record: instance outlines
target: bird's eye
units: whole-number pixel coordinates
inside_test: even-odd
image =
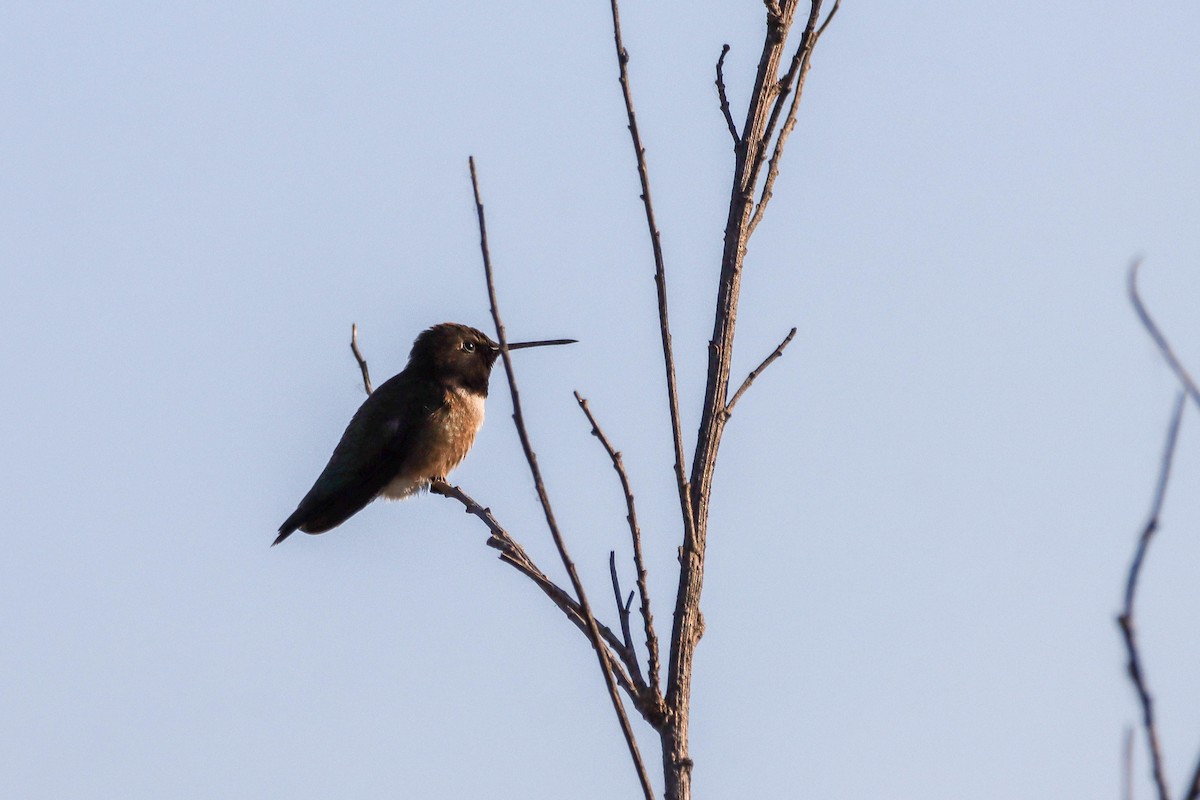
[[[462,343],[462,349],[466,352],[471,353],[476,350],[476,346],[474,342],[466,341]]]

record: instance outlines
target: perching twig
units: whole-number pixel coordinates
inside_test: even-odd
[[[435,481],[430,488],[431,492],[459,501],[464,507],[465,512],[479,518],[489,530],[490,534],[487,545],[500,551],[502,560],[531,579],[564,614],[587,636],[588,627],[579,603],[541,571],[517,541],[497,521],[489,508],[485,508],[464,492],[461,488],[442,481]],[[643,702],[645,685],[640,676],[635,678],[625,672],[614,660],[612,664],[617,681],[643,714],[654,711]],[[601,635],[614,654],[619,654],[623,648],[623,643],[611,629],[601,623],[596,622]]]
[[[642,193],[642,197],[653,253],[661,339],[664,358],[670,419],[674,447],[676,480],[686,537],[691,538],[694,527],[694,519],[683,446],[683,437],[680,419],[678,395],[669,321],[665,268],[660,235],[656,222],[651,195],[645,154],[637,124],[629,81],[627,65],[629,58],[623,44],[617,0],[610,0],[614,37],[619,69],[619,80],[622,90]]]
[[[1140,571],[1151,540],[1159,524],[1159,519],[1167,488],[1186,397],[1182,390],[1177,398],[1169,425],[1156,488],[1149,516],[1141,534],[1127,576],[1123,608],[1117,620],[1126,648],[1128,661],[1127,666],[1129,677],[1134,686],[1141,706],[1143,727],[1146,736],[1153,774],[1160,800],[1170,800],[1154,713],[1153,702],[1145,678],[1136,637],[1134,618],[1134,603]]]
[[[631,535],[638,590],[641,602],[641,615],[643,619],[648,655],[649,684],[656,703],[661,703],[659,680],[659,642],[654,628],[647,582],[647,575],[643,559],[640,528],[637,519],[634,497],[620,452],[616,451],[607,437],[603,432],[591,411],[587,401],[577,391],[573,394],[592,427],[592,433],[599,441],[609,456],[622,487],[626,502],[627,518]]]
[[[654,800],[653,791],[613,675],[614,669],[586,595],[585,591],[556,522],[549,499],[525,425],[504,327],[499,311],[487,240],[485,217],[473,156],[469,164],[480,234],[480,242],[490,306],[513,405],[513,419],[550,532],[572,584],[577,599],[617,716],[646,799]]]
[[[720,109],[724,117],[733,140],[735,147],[740,143],[741,139],[731,113],[730,103],[727,96],[723,68],[724,61],[731,48],[728,44],[724,44],[716,65],[716,79],[715,83],[717,88],[720,102]]]
[[[359,349],[357,339],[357,325],[352,323],[351,349],[360,369],[366,394],[370,395],[373,391],[368,366]]]
[[[1142,260],[1138,259],[1133,262],[1130,268],[1128,278],[1128,289],[1131,302],[1142,323],[1194,403],[1200,408],[1200,389],[1176,355],[1163,334],[1148,312],[1140,296],[1137,280]]]
[[[751,371],[725,407],[725,412],[727,416],[732,414],[734,406],[758,376],[772,363],[782,355],[784,350],[795,336],[797,330],[794,326],[784,339],[767,358]]]

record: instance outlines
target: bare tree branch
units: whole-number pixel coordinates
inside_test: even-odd
[[[572,584],[577,599],[617,716],[646,799],[654,800],[653,791],[613,675],[614,667],[602,638],[583,586],[556,522],[550,502],[524,422],[504,326],[499,311],[487,239],[485,218],[474,160],[471,156],[469,163],[480,233],[480,242],[490,305],[513,405],[513,418],[544,514],[546,522]]]
[[[814,33],[813,27],[819,15],[819,3],[813,3],[809,20],[788,73],[781,83],[780,94],[766,136],[768,141],[780,108],[790,92],[794,81],[796,86],[784,125],[775,141],[774,149],[769,161],[767,176],[755,211],[749,225],[751,234],[759,223],[772,196],[774,184],[778,175],[780,161],[785,145],[795,126],[804,84],[810,66],[812,52],[821,36],[838,11],[841,0],[837,0],[823,23]],[[756,166],[755,179],[756,183],[758,175]],[[765,153],[765,145],[759,156]]]
[[[1122,800],[1134,800],[1133,780],[1134,732],[1132,727],[1127,726],[1123,735],[1121,780],[1122,788]]]
[[[1143,325],[1182,384],[1185,390],[1195,404],[1200,408],[1200,389],[1176,355],[1163,334],[1148,312],[1140,296],[1137,280],[1142,260],[1138,259],[1133,262],[1130,268],[1128,278],[1128,289],[1131,302]]]
[[[726,416],[731,415],[734,407],[740,398],[763,371],[772,363],[782,355],[784,350],[796,335],[797,330],[794,326],[784,339],[767,358],[751,371],[725,407]]]
[[[1149,516],[1139,539],[1127,576],[1123,609],[1117,620],[1123,636],[1128,658],[1127,669],[1141,705],[1143,726],[1151,761],[1153,775],[1160,800],[1170,800],[1154,713],[1153,702],[1145,678],[1136,637],[1134,618],[1134,603],[1140,571],[1151,540],[1158,527],[1160,515],[1165,497],[1186,398],[1185,392],[1181,391],[1177,398],[1169,425],[1156,488]]]
[[[740,143],[741,139],[731,113],[731,110],[726,91],[723,68],[724,61],[731,48],[728,44],[724,44],[716,65],[716,78],[715,82],[718,92],[720,103],[720,109],[724,117],[733,140],[735,147]]]
[[[587,401],[576,391],[576,399],[592,427],[592,434],[596,436],[609,456],[622,487],[626,502],[627,518],[630,529],[639,595],[641,600],[641,615],[643,619],[648,655],[649,684],[656,702],[662,703],[659,682],[659,642],[654,628],[647,582],[647,573],[644,565],[640,529],[637,518],[634,498],[628,476],[625,470],[620,452],[616,451],[593,415]]]
[[[352,323],[351,349],[360,369],[366,394],[370,395],[373,391],[368,366],[359,349],[357,339],[357,325]]]
[[[691,495],[688,486],[673,352],[669,321],[665,268],[660,235],[656,222],[651,195],[645,154],[636,120],[627,68],[629,56],[623,44],[617,0],[610,0],[615,45],[619,69],[619,82],[622,90],[638,172],[655,265],[655,278],[660,326],[660,334],[664,357],[670,418],[675,455],[675,472],[685,533],[690,538],[694,523]]]

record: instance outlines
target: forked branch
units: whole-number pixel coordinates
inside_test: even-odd
[[[637,518],[635,502],[631,487],[620,452],[616,451],[593,415],[587,401],[576,391],[575,398],[592,427],[592,434],[597,437],[612,463],[622,488],[626,502],[627,520],[630,529],[635,567],[648,655],[649,684],[656,703],[661,703],[659,680],[659,643],[653,623],[646,573],[642,551],[641,533]]]
[[[780,161],[788,139],[795,128],[799,106],[813,51],[820,38],[838,11],[841,0],[836,0],[824,22],[816,28],[820,10],[820,2],[812,2],[810,16],[788,71],[779,85],[779,91],[764,138],[762,147],[758,150],[752,185],[757,184],[761,161],[770,145],[770,139],[783,106],[790,94],[791,98],[784,124],[774,142],[767,169],[767,175],[748,229],[751,234],[759,223],[773,194],[773,187],[778,176]]]
[[[1136,634],[1134,606],[1140,573],[1151,541],[1158,528],[1167,489],[1184,408],[1189,397],[1200,409],[1200,391],[1146,307],[1140,295],[1137,282],[1141,261],[1135,259],[1128,272],[1128,289],[1130,300],[1141,322],[1180,382],[1181,390],[1176,400],[1170,421],[1151,509],[1131,561],[1125,587],[1123,608],[1117,620],[1126,649],[1128,674],[1137,694],[1142,714],[1142,724],[1150,757],[1152,772],[1159,800],[1170,800],[1153,701],[1146,679]],[[1182,796],[1187,800],[1200,800],[1200,762],[1197,762],[1187,792]]]
[[[500,551],[500,559],[531,579],[585,636],[589,636],[587,623],[580,604],[539,569],[523,548],[495,518],[490,509],[482,506],[458,487],[438,480],[431,487],[431,492],[459,501],[464,507],[465,512],[479,518],[491,533],[486,545]],[[604,641],[611,648],[610,659],[617,682],[643,714],[653,709],[643,711],[645,686],[639,675],[624,671],[616,660],[617,656],[631,670],[636,668],[636,661],[631,665],[622,655],[623,643],[610,628],[597,621],[597,626]]]

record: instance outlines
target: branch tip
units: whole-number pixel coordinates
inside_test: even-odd
[[[723,68],[725,59],[730,50],[730,45],[726,43],[723,46],[716,64],[716,84],[721,110],[734,143],[735,149],[741,142],[741,137],[732,116],[730,104],[728,100]]]

